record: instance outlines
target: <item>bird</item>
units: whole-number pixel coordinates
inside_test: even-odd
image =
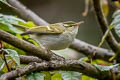
[[[37,40],[35,41],[39,42],[40,46],[41,46],[48,49],[49,50],[61,50],[66,48],[70,46],[70,45],[74,40],[78,32],[78,27],[79,29],[80,24],[84,23],[84,21],[77,22],[71,21],[67,21],[65,22],[61,22],[53,24],[50,24],[46,26],[39,26],[29,29],[21,34],[22,35],[28,35],[28,34],[30,35],[32,39]]]

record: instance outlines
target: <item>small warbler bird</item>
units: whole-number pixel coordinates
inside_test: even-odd
[[[39,41],[40,46],[44,47],[50,50],[59,50],[64,49],[68,47],[69,47],[69,46],[74,40],[78,32],[78,29],[81,23],[85,23],[82,21],[77,23],[72,21],[68,21],[66,22],[51,24],[47,25],[49,26],[40,26],[32,28],[27,30],[26,32],[22,33],[22,35],[30,34],[31,38],[33,38],[35,40]]]

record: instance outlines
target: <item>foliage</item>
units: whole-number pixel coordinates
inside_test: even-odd
[[[111,66],[107,66],[97,65],[95,63],[96,68],[100,70],[101,71],[108,71],[114,68],[119,66],[119,64],[116,64]]]
[[[8,49],[1,49],[4,51],[16,62],[16,64],[20,66],[20,61],[18,53],[14,50]]]
[[[114,18],[111,24],[111,27],[114,28],[115,31],[118,37],[120,38],[120,10],[116,10],[118,11],[114,12],[113,17]],[[118,55],[120,51],[120,42],[118,45],[119,49],[115,54],[114,56],[109,59],[111,61],[115,59]]]
[[[69,71],[62,71],[61,74],[62,74],[62,78],[65,80],[81,80],[81,73],[77,72]]]
[[[23,26],[27,28],[30,28],[35,26],[33,22],[29,21],[27,22],[21,19],[16,17],[17,16],[8,15],[0,14],[0,29],[10,33],[18,37],[18,38],[25,39],[34,44],[38,46],[38,45],[34,40],[30,39],[30,37],[28,35],[24,36],[19,35],[24,31],[24,30],[19,27],[16,26]],[[6,57],[8,65],[10,69],[15,68],[17,68],[16,63],[19,67],[20,65],[20,61],[19,54],[24,54],[25,56],[25,52],[24,51],[12,46],[13,45],[8,44],[4,42],[2,42],[1,45],[3,45],[1,48],[2,51],[8,54],[7,55]],[[0,72],[8,72],[7,66],[5,64],[3,57],[3,55],[1,55],[0,59],[1,59],[0,63],[1,67],[0,68]]]
[[[35,72],[33,73],[32,73],[26,76],[26,79],[29,80],[44,80],[44,74],[43,74],[39,72]]]
[[[98,80],[85,75],[82,75],[82,80]]]
[[[120,10],[118,10],[113,14],[113,18],[114,18],[111,24],[112,24],[115,30],[116,34],[120,37]]]

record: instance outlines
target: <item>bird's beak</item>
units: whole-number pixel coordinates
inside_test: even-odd
[[[84,21],[81,21],[75,24],[79,27],[80,25],[84,23]]]

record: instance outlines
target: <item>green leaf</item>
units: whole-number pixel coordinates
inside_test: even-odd
[[[26,53],[26,52],[22,50],[11,45],[5,42],[3,42],[4,47],[8,49],[12,49],[19,53],[21,55],[25,55]]]
[[[5,63],[4,60],[0,57],[0,71],[2,71],[5,66]],[[6,69],[6,70],[8,70]],[[6,72],[7,72],[7,71]]]
[[[120,10],[118,10],[113,14],[113,18],[118,17],[116,16],[120,15]]]
[[[82,75],[82,80],[99,80],[85,75]]]
[[[8,23],[2,23],[0,22],[1,23],[0,28],[0,29],[4,30],[8,32],[15,33],[21,33],[24,32],[16,28],[12,25]]]
[[[3,72],[8,72],[8,70],[5,64],[5,61],[0,67],[0,71]]]
[[[120,65],[118,64],[117,64],[110,66],[103,66],[95,64],[95,67],[101,71],[108,71],[118,66]]]
[[[17,16],[8,15],[0,14],[0,29],[1,29],[8,32],[15,34],[19,33],[17,34],[19,34],[23,32],[24,30],[25,29],[35,27],[35,24],[31,21],[29,21],[27,22],[21,19],[16,17]]]
[[[0,21],[6,22],[12,24],[16,24],[16,25],[20,23],[18,22],[27,23],[25,21],[21,19],[16,17],[17,16],[8,15],[0,14]]]
[[[51,75],[49,71],[43,71],[41,72],[45,75],[44,80],[51,80]]]
[[[60,73],[58,73],[54,74],[51,78],[51,80],[62,80],[62,77]]]
[[[116,33],[119,37],[120,39],[120,10],[118,10],[113,14],[113,18],[114,18],[111,24],[112,24],[114,28]]]
[[[9,32],[14,33],[20,33],[24,32],[19,29],[13,26],[13,24],[19,25],[19,22],[24,23],[25,23],[25,21],[18,18],[14,16],[6,15],[0,14],[0,29],[2,29]]]
[[[35,80],[44,80],[44,74],[39,72],[35,72],[37,73],[34,73]]]
[[[15,61],[17,65],[20,65],[20,59],[18,54],[15,50],[9,49],[3,49],[7,54],[11,56],[11,58]]]
[[[83,57],[78,60],[80,61],[88,61],[88,57]]]
[[[69,71],[61,71],[61,73],[63,80],[81,80],[81,73],[77,72]]]
[[[19,25],[26,26],[24,27],[31,28],[37,26],[31,21],[29,21],[25,23],[21,22],[19,22]]]
[[[31,21],[26,22],[25,24],[20,22],[18,23],[21,25],[31,28],[37,26]]]
[[[4,63],[0,64],[0,71],[5,73],[8,72],[8,69],[5,63],[5,61],[2,62]],[[8,66],[10,61],[11,60],[7,60]],[[9,67],[10,67],[10,66],[9,65]]]
[[[114,29],[115,29],[115,31],[119,38],[120,38],[120,10],[118,10],[113,14],[113,18],[114,18],[111,24],[112,24]],[[111,61],[115,59],[118,55],[120,51],[120,45],[118,45],[119,50],[116,52],[114,56],[109,59],[109,61]]]
[[[26,80],[35,80],[33,73],[30,74],[26,76]]]
[[[44,74],[40,72],[34,72],[28,75],[26,75],[26,79],[29,80],[44,80]]]

